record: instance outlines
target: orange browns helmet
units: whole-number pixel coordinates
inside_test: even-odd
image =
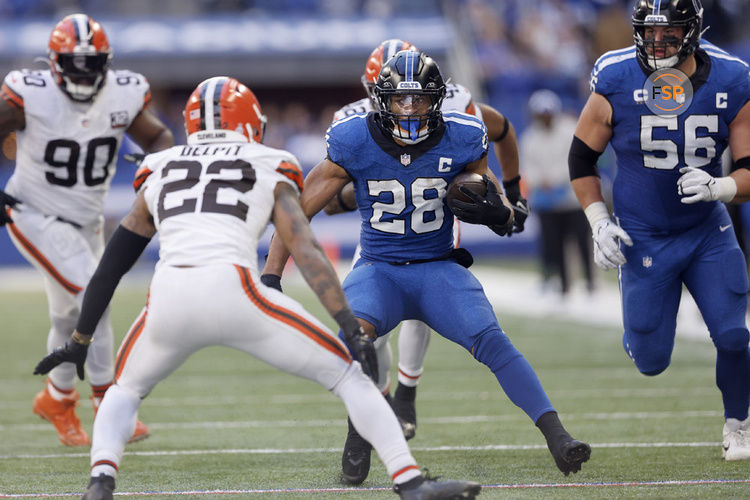
[[[48,47],[48,55],[52,72],[63,91],[76,101],[89,101],[98,93],[105,81],[112,54],[106,34],[100,24],[85,14],[73,14],[65,17],[56,25],[51,34]]]
[[[418,51],[416,47],[409,42],[399,39],[390,39],[384,41],[372,51],[367,60],[364,73],[360,79],[368,95],[373,102],[376,110],[377,104],[373,91],[376,82],[379,74],[384,64],[398,52],[403,50]]]
[[[189,97],[184,112],[185,126],[189,144],[216,142],[247,142],[262,143],[267,118],[263,114],[258,100],[251,90],[234,78],[223,76],[208,78],[200,83]]]

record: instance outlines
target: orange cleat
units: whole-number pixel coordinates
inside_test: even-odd
[[[91,444],[89,437],[85,431],[81,427],[80,421],[75,412],[75,408],[78,404],[79,394],[77,391],[73,391],[71,397],[60,401],[53,398],[46,388],[40,392],[35,396],[33,404],[33,412],[49,422],[52,423],[57,431],[60,441],[67,446],[86,446]]]
[[[143,440],[150,436],[150,431],[147,425],[139,420],[137,420],[135,429],[133,434],[127,443],[132,443]],[[98,411],[99,405],[101,402],[101,398],[93,396],[89,399],[91,399],[94,410],[94,414],[95,418]]]

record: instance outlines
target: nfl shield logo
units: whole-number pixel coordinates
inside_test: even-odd
[[[400,161],[403,166],[408,166],[411,162],[410,154],[402,154],[400,158]]]
[[[642,258],[643,267],[646,268],[650,268],[653,264],[652,258],[650,256],[646,256]]]

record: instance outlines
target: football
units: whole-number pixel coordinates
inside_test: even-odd
[[[486,195],[486,185],[481,175],[469,172],[462,172],[455,177],[447,187],[446,201],[450,206],[453,200],[457,200],[465,202],[473,202],[473,200],[459,189],[463,186],[477,194],[484,196]]]

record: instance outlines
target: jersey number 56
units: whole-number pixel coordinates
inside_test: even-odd
[[[641,119],[640,142],[645,167],[657,169],[674,169],[680,162],[678,143],[668,139],[654,139],[653,135],[654,129],[665,128],[670,131],[679,131],[679,122],[677,116],[643,115]],[[682,151],[684,166],[699,167],[709,164],[716,155],[716,142],[712,137],[704,135],[699,136],[699,129],[706,133],[718,133],[719,129],[718,115],[691,115],[684,119],[684,150]],[[697,154],[702,150],[704,154]]]

